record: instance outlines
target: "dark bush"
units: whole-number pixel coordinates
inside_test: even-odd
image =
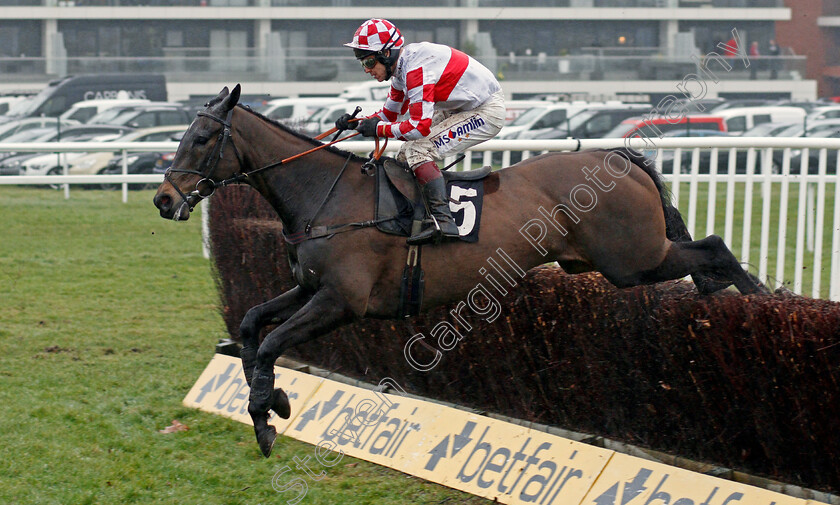
[[[490,324],[475,317],[466,336],[432,371],[421,373],[409,366],[403,354],[404,345],[415,332],[427,332],[439,321],[448,320],[449,307],[440,307],[410,321],[362,320],[294,350],[294,357],[331,370],[374,382],[390,376],[410,392],[519,418],[590,433],[831,492],[840,489],[838,420],[840,416],[840,304],[798,297],[772,296],[742,296],[729,291],[708,297],[698,296],[692,284],[682,281],[618,290],[597,274],[568,275],[555,266],[534,269],[503,300],[503,315]],[[279,220],[258,194],[246,187],[231,187],[214,196],[211,207],[212,245],[224,318],[232,337],[237,339],[238,325],[247,309],[292,287]]]

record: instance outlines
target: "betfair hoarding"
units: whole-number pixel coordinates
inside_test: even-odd
[[[276,366],[275,385],[288,393],[293,415],[287,421],[273,416],[270,421],[280,434],[316,445],[315,458],[323,467],[334,466],[346,454],[505,504],[652,505],[806,505],[817,503],[633,457],[456,409],[395,394],[385,394],[351,386]],[[216,413],[251,425],[247,409],[249,391],[239,360],[228,356],[216,355],[185,398],[185,405]],[[286,482],[279,476],[275,488],[293,494],[301,488],[292,481]],[[298,462],[313,479],[319,475],[317,465],[307,458]]]

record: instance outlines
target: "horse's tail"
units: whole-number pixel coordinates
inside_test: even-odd
[[[664,214],[666,227],[666,237],[673,242],[678,242],[691,241],[692,238],[682,217],[678,209],[673,206],[672,194],[665,184],[661,174],[655,169],[653,161],[647,158],[638,152],[627,148],[621,147],[607,150],[613,152],[625,158],[635,165],[642,169],[652,180],[659,193]]]

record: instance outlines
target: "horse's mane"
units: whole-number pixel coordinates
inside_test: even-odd
[[[238,107],[256,116],[260,119],[276,127],[289,134],[302,140],[306,141],[314,146],[319,146],[325,144],[289,127],[282,123],[266,116],[246,106],[237,103]],[[352,159],[359,161],[365,161],[365,158],[362,157],[348,151],[337,148],[333,146],[325,147],[324,150],[337,154],[345,158],[350,155]]]

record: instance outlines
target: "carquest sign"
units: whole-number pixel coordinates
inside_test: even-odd
[[[505,504],[580,505],[814,505],[818,503],[618,453],[527,428],[425,401],[371,391],[275,366],[275,384],[287,392],[294,417],[284,420],[273,416],[270,421],[281,434],[315,445],[316,460],[326,467],[333,466],[346,454]],[[249,391],[239,359],[216,354],[184,400],[184,404],[251,424],[247,411]],[[274,488],[283,493],[305,493],[306,483],[284,471],[275,476]],[[307,465],[308,457],[300,461],[311,478],[318,478]]]

